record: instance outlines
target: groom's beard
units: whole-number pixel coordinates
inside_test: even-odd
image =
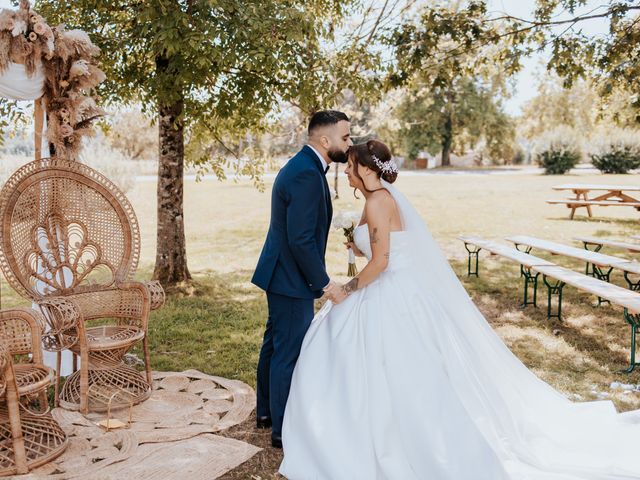
[[[330,149],[327,154],[331,161],[337,163],[347,163],[348,159],[347,153],[339,149]]]

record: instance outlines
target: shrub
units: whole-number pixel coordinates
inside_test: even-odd
[[[540,137],[536,143],[536,160],[539,165],[545,169],[545,174],[563,174],[572,169],[578,163],[581,158],[581,153],[580,144],[573,130],[565,128],[560,128],[551,132],[546,132]]]
[[[640,167],[640,143],[638,140],[638,132],[627,130],[617,130],[610,133],[602,140],[596,143],[590,156],[594,167],[606,174],[625,174],[632,170]]]
[[[575,150],[556,148],[551,148],[547,150],[539,153],[537,157],[537,161],[545,170],[545,174],[563,174],[575,167],[580,158],[580,153]]]

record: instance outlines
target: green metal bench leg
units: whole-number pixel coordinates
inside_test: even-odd
[[[478,271],[478,255],[481,250],[481,248],[470,249],[469,244],[465,243],[465,248],[468,252],[468,276],[474,275],[479,278]],[[475,260],[475,268],[472,272],[472,258],[476,259]]]
[[[637,281],[639,282],[633,282],[630,278],[629,276],[629,272],[624,271],[624,277],[628,284],[630,290],[636,291],[640,291],[640,280]]]
[[[592,264],[593,273],[593,277],[606,282],[610,283],[610,275],[614,267],[610,267],[606,272],[596,265]],[[605,302],[610,304],[611,302],[609,300],[598,297],[598,306]]]
[[[565,284],[564,282],[558,280],[553,284],[550,283],[547,276],[543,274],[543,280],[548,289],[547,319],[556,318],[562,322],[562,295]],[[557,313],[553,315],[551,309],[552,305],[552,296],[557,294],[558,300]]]
[[[532,306],[537,307],[537,286],[538,282],[539,272],[532,274],[530,269],[524,268],[526,267],[520,266],[521,272],[521,276],[524,277],[524,295],[523,302],[519,307],[524,308],[529,305],[534,305]],[[529,302],[528,295],[528,291],[529,285],[532,285],[533,291],[533,300]]]
[[[598,252],[602,249],[602,245],[595,245],[595,248],[591,251],[588,247],[588,245],[594,245],[583,241],[584,249],[588,251]],[[592,268],[589,267],[593,266],[591,264],[587,262],[585,270],[585,274],[589,276],[595,276],[595,275]]]
[[[629,373],[633,372],[636,367],[640,365],[640,363],[636,362],[636,344],[638,328],[640,327],[640,314],[630,314],[626,308],[624,310],[624,316],[626,321],[631,327],[631,335],[630,358],[630,363],[628,368],[622,371],[624,373]]]
[[[527,254],[531,253],[532,247],[528,246],[523,249],[525,250],[522,250],[520,249],[521,245],[519,244],[514,244],[515,248],[519,251],[522,251]],[[522,268],[522,265],[521,268],[520,276],[523,277],[524,275]]]

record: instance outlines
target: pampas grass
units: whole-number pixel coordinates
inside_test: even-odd
[[[45,77],[44,104],[48,114],[48,125],[46,137],[54,146],[57,156],[76,160],[82,146],[82,139],[93,134],[92,124],[105,113],[96,104],[91,95],[92,90],[105,80],[105,75],[97,64],[96,58],[101,50],[92,43],[87,33],[80,30],[66,31],[62,25],[52,29],[38,13],[31,9],[28,1],[22,0],[18,11],[6,10],[0,11],[0,73],[4,72],[11,61],[23,65],[30,78],[42,64]]]

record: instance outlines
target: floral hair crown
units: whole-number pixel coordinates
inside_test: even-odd
[[[375,154],[370,154],[376,166],[380,169],[382,173],[398,173],[398,167],[395,161],[391,160],[387,162],[382,162]]]

